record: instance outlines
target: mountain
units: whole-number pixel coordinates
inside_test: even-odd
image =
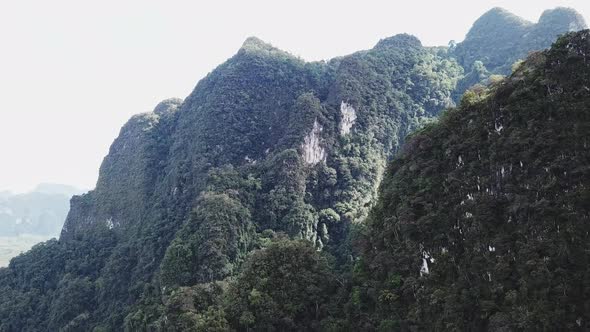
[[[51,236],[57,236],[60,232],[69,210],[69,201],[72,196],[76,194],[80,194],[82,191],[69,186],[53,184],[41,184],[31,192],[20,194],[13,194],[6,192],[0,195],[0,236],[15,236],[21,234],[27,234]]]
[[[466,74],[464,79],[459,83],[458,96],[471,86],[481,82],[487,83],[491,75],[509,75],[512,71],[512,67],[516,62],[525,58],[532,50],[541,50],[549,47],[559,35],[569,32],[582,30],[587,27],[585,20],[581,15],[571,8],[558,7],[554,9],[544,11],[536,24],[523,19],[501,8],[494,8],[483,15],[476,21],[462,42],[452,46],[451,53],[465,70]]]
[[[544,11],[537,23],[529,22],[501,8],[492,9],[480,17],[474,24],[463,41],[454,48],[453,54],[464,68],[470,69],[476,61],[481,61],[485,67],[490,73],[506,75],[511,73],[512,65],[517,61],[525,58],[531,50],[538,50],[548,48],[560,34],[572,31],[578,31],[586,28],[586,23],[583,17],[573,9],[559,7],[554,9]]]
[[[35,289],[35,318],[0,313],[5,330],[25,326],[45,326],[52,330],[66,327],[119,329],[122,325],[170,328],[157,311],[164,307],[169,290],[221,280],[236,274],[245,256],[277,233],[308,240],[317,247],[333,252],[346,250],[347,229],[366,217],[386,163],[408,133],[452,104],[451,93],[462,71],[455,61],[446,58],[444,50],[424,48],[416,37],[400,35],[381,40],[373,49],[325,62],[307,63],[255,38],[247,39],[236,55],[210,73],[185,100],[166,100],[149,113],[136,115],[123,127],[102,164],[96,189],[74,198],[59,241],[49,242],[13,260],[5,273],[26,284],[17,284],[16,289]],[[148,306],[137,304],[143,298],[154,302],[155,312]],[[50,267],[49,271],[39,267],[28,275],[30,265]]]
[[[590,151],[590,30],[563,36],[547,51],[534,53],[518,66],[513,74],[485,89],[477,88],[466,93],[459,108],[446,111],[438,121],[413,134],[398,157],[389,167],[382,184],[380,197],[366,225],[367,235],[363,242],[362,258],[358,263],[357,291],[362,293],[372,311],[373,325],[406,330],[587,330],[590,326],[589,303],[590,219]]]
[[[154,111],[134,116],[124,125],[102,164],[96,189],[71,199],[71,207],[59,240],[51,240],[12,260],[8,268],[0,270],[0,331],[115,330],[338,330],[350,328],[358,321],[349,319],[355,311],[356,293],[349,294],[353,264],[357,255],[351,244],[365,229],[364,224],[373,205],[388,161],[398,152],[408,134],[433,121],[446,108],[454,106],[453,98],[464,71],[448,47],[424,48],[416,37],[403,34],[380,40],[374,48],[323,62],[306,62],[253,37],[247,39],[235,55],[202,79],[186,99],[169,99],[156,106]]]

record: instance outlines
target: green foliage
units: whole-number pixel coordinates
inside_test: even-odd
[[[241,273],[230,286],[227,296],[226,311],[232,325],[239,330],[254,329],[252,330],[282,331],[321,330],[323,321],[330,316],[330,300],[334,293],[337,286],[328,261],[325,257],[306,241],[300,241],[280,240],[261,250],[254,252],[245,265]]]
[[[534,55],[519,66],[513,75],[486,90],[466,93],[460,108],[446,112],[439,122],[416,133],[407,143],[404,151],[390,166],[381,188],[381,196],[367,224],[367,232],[362,243],[362,259],[355,270],[352,304],[364,308],[369,326],[388,328],[427,330],[539,330],[586,329],[588,325],[588,295],[590,212],[589,205],[580,203],[587,197],[590,183],[588,140],[590,136],[590,90],[583,87],[590,85],[590,30],[561,37],[549,51]]]
[[[482,141],[459,139],[459,132],[449,131],[432,139],[429,135],[439,129],[432,121],[460,95],[456,86],[465,73],[455,59],[462,45],[452,48],[426,48],[413,36],[399,35],[381,40],[374,48],[325,62],[307,63],[254,38],[248,39],[238,53],[199,82],[187,100],[164,100],[153,112],[134,116],[122,129],[102,164],[96,189],[74,199],[59,241],[50,241],[14,259],[7,269],[0,269],[0,331],[91,330],[218,330],[250,328],[328,330],[405,328],[407,310],[414,319],[427,315],[398,305],[418,290],[422,280],[391,268],[413,268],[421,262],[414,255],[394,259],[385,254],[374,262],[368,257],[357,260],[351,244],[365,233],[376,237],[376,250],[385,247],[379,236],[399,236],[399,230],[368,228],[363,224],[375,202],[387,162],[398,152],[407,134],[424,126],[407,147],[408,151],[425,151],[409,166],[411,179],[393,183],[406,196],[421,195],[394,215],[384,215],[386,222],[424,218],[424,228],[407,223],[412,236],[428,229],[425,239],[440,239],[448,228],[433,227],[438,209],[428,189],[434,187],[461,194],[456,182],[431,174],[446,174],[436,161],[455,159],[454,148],[471,149]],[[545,82],[535,62],[546,63],[545,57],[578,63],[563,41],[558,49],[522,64],[510,80],[493,83],[490,88],[476,87],[465,95],[463,108],[475,111],[491,108],[489,94],[522,101],[519,107],[547,92],[554,104],[535,104],[556,119],[560,95],[584,95],[584,71],[574,72],[568,67],[554,67],[553,80]],[[496,72],[482,59],[462,81],[465,87]],[[509,203],[487,199],[478,218],[494,219]],[[448,297],[451,303],[473,304],[475,288],[465,287],[465,293]],[[544,214],[554,216],[555,208],[549,199],[526,203],[529,208],[543,207]],[[514,310],[525,322],[541,317],[515,306]],[[377,324],[366,318],[375,310],[380,314],[396,312]],[[458,122],[458,110],[444,114],[441,124]],[[581,206],[590,195],[580,188],[580,195],[570,199]],[[429,300],[441,304],[447,292],[436,292]],[[492,319],[497,326],[504,326],[507,318],[500,313]],[[480,304],[486,313],[494,313],[491,300]],[[521,142],[537,142],[525,132],[519,132]],[[572,132],[583,133],[586,128],[580,120]],[[558,162],[548,168],[556,174],[562,165]],[[432,143],[455,139],[442,148]],[[528,272],[542,275],[544,270],[532,268]],[[533,151],[537,153],[553,146],[549,144]],[[546,128],[533,121],[530,128]],[[535,84],[523,85],[524,79],[533,80]],[[518,299],[524,288],[511,297]],[[584,174],[582,169],[567,174]],[[416,248],[402,248],[414,254]],[[574,93],[564,88],[576,86]]]
[[[462,70],[454,60],[450,60],[439,49],[424,49],[416,38],[408,35],[399,35],[380,41],[375,48],[367,52],[354,54],[341,62],[336,78],[339,99],[355,108],[358,118],[355,123],[354,134],[340,137],[334,153],[334,168],[337,172],[338,186],[330,198],[332,202],[331,207],[347,222],[361,222],[366,216],[370,208],[387,161],[397,150],[407,134],[438,114],[442,109],[453,104],[451,96]]]
[[[319,216],[320,220],[327,224],[331,223],[335,223],[340,221],[340,215],[339,215],[333,210],[329,208],[320,211]]]
[[[51,240],[35,246],[26,254],[14,258],[7,269],[0,269],[0,331],[36,330],[77,330],[89,328],[89,312],[96,307],[96,281],[99,273],[116,243],[115,235],[107,229],[98,229],[95,233],[82,235],[66,243],[55,240]]]
[[[182,286],[222,279],[227,276],[231,275],[246,254],[251,248],[254,237],[254,231],[249,211],[239,202],[225,194],[204,193],[200,199],[195,210],[186,224],[169,247],[162,263],[161,279],[164,286]]]

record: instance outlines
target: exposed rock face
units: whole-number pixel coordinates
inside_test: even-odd
[[[341,114],[340,131],[340,135],[345,135],[349,134],[357,118],[356,112],[354,108],[349,104],[342,101],[340,107]]]
[[[326,159],[326,152],[323,146],[321,140],[321,135],[323,128],[316,119],[314,122],[313,127],[310,133],[304,138],[304,142],[302,146],[303,154],[303,159],[307,164],[314,165]]]

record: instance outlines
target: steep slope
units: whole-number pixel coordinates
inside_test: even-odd
[[[96,190],[74,198],[59,242],[50,242],[13,261],[8,269],[3,271],[2,305],[0,309],[1,330],[88,329],[95,328],[120,329],[124,322],[129,326],[169,328],[161,313],[167,303],[167,295],[179,286],[193,286],[233,276],[247,253],[263,245],[265,236],[277,232],[308,240],[315,246],[335,253],[346,249],[347,228],[366,217],[386,162],[396,150],[405,135],[452,103],[450,96],[462,70],[456,63],[445,58],[444,50],[425,49],[414,36],[400,35],[380,41],[376,48],[326,62],[306,63],[255,38],[248,39],[237,54],[204,78],[186,100],[166,100],[153,112],[135,116],[122,129],[102,164]],[[33,308],[36,318],[31,321],[26,313],[14,315],[15,308],[23,307],[29,297],[39,297]],[[33,281],[39,278],[46,280],[40,284]]]
[[[294,275],[309,276],[314,270],[322,274],[338,265],[345,276],[352,257],[350,241],[372,207],[387,162],[398,150],[407,134],[433,120],[443,109],[453,105],[452,97],[463,71],[446,48],[426,48],[413,36],[399,35],[381,40],[373,49],[323,62],[308,63],[252,37],[245,41],[239,52],[200,81],[186,100],[165,100],[152,112],[134,116],[122,129],[102,164],[96,190],[72,199],[70,212],[59,241],[50,241],[13,260],[8,269],[0,269],[0,331],[91,330],[183,330],[197,326],[272,329],[343,328],[347,324],[332,319],[338,303],[323,303],[335,295],[334,283],[309,277],[309,287],[318,289],[316,311],[300,309],[310,301],[293,295],[293,304],[271,297],[284,296],[267,285],[280,284]],[[260,249],[259,257],[282,271],[292,268],[301,269],[295,273],[268,273],[274,280],[258,291],[263,280],[251,280],[257,263],[246,260],[251,252]],[[248,292],[271,298],[274,311],[266,311]],[[346,283],[337,278],[338,300],[346,298]],[[299,252],[307,258],[293,264],[282,257]],[[252,289],[236,290],[232,278],[245,281]],[[236,302],[220,303],[234,292]],[[313,317],[309,324],[296,320]],[[289,239],[302,239],[307,241],[292,243]],[[224,317],[239,312],[241,317]]]
[[[374,327],[428,330],[585,330],[589,328],[590,224],[590,151],[590,30],[563,36],[547,51],[533,54],[508,78],[493,85],[488,90],[478,89],[466,92],[460,108],[447,111],[438,122],[414,134],[399,157],[392,163],[383,182],[379,201],[368,222],[362,257],[357,266],[357,293],[374,319],[371,323]]]
[[[263,231],[282,232],[294,237],[307,239],[319,247],[327,246],[337,251],[346,237],[346,231],[350,224],[363,219],[368,209],[385,162],[406,132],[425,118],[433,116],[450,102],[450,94],[459,73],[456,65],[423,48],[414,37],[402,35],[383,41],[374,49],[327,63],[306,64],[256,41],[250,40],[232,61],[231,73],[219,72],[226,77],[236,77],[239,81],[229,87],[216,82],[215,89],[224,89],[218,93],[220,106],[209,96],[202,105],[197,94],[186,100],[198,104],[203,113],[187,113],[191,118],[186,123],[204,123],[206,127],[181,126],[176,133],[184,137],[195,135],[193,142],[207,142],[191,147],[179,143],[180,165],[197,165],[203,171],[176,174],[183,169],[177,166],[167,179],[183,194],[188,190],[176,184],[193,184],[206,190],[199,195],[197,190],[188,196],[198,197],[194,212],[176,236],[163,259],[160,275],[164,287],[188,286],[222,279],[235,273],[246,253],[259,246],[258,233]],[[136,326],[137,322],[153,315],[142,306],[127,323]],[[424,89],[412,95],[403,91],[408,83]],[[444,85],[436,99],[428,95],[434,84]],[[423,70],[441,66],[442,70],[435,75],[424,77]],[[260,75],[278,75],[281,80],[269,81]],[[242,134],[238,134],[245,122],[250,127]],[[234,101],[224,97],[236,94]],[[215,80],[218,73],[213,73],[209,78]],[[267,68],[274,60],[280,63]],[[167,322],[156,321],[157,327]]]

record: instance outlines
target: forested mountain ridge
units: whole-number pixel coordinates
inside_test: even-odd
[[[590,325],[588,310],[590,295],[589,274],[590,190],[590,30],[561,37],[549,51],[535,53],[517,67],[511,76],[487,88],[467,91],[459,108],[447,111],[438,122],[414,133],[401,154],[391,163],[382,185],[380,198],[366,225],[367,235],[364,239],[362,259],[357,263],[357,289],[374,320],[372,324],[390,328],[428,330],[587,330]]]
[[[236,55],[210,73],[185,100],[173,99],[162,102],[151,112],[134,116],[122,129],[103,162],[95,191],[74,198],[60,241],[50,241],[13,260],[8,269],[0,269],[0,331],[91,330],[202,330],[255,329],[301,330],[346,329],[357,323],[347,318],[358,312],[356,294],[349,302],[349,268],[355,255],[349,245],[373,204],[386,165],[409,133],[434,119],[443,109],[453,106],[453,97],[464,71],[447,48],[426,48],[413,36],[399,35],[381,40],[373,49],[323,62],[308,63],[255,38],[247,39]]]
[[[327,62],[307,63],[254,38],[248,38],[237,54],[200,81],[191,95],[184,100],[167,100],[152,112],[135,116],[123,127],[103,163],[96,189],[74,199],[59,242],[46,243],[15,259],[4,273],[9,280],[27,283],[11,285],[7,291],[26,290],[21,296],[6,296],[8,311],[2,311],[2,324],[9,330],[21,326],[54,329],[67,327],[117,329],[126,324],[130,329],[171,328],[164,314],[166,294],[180,286],[192,286],[224,279],[235,274],[247,253],[281,233],[310,241],[315,247],[334,252],[344,250],[349,226],[365,219],[386,163],[407,133],[452,104],[451,95],[462,69],[442,51],[424,48],[416,38],[408,35],[398,35],[381,41],[375,48]],[[29,296],[35,296],[34,319],[25,314],[5,319],[14,309],[29,302]],[[35,276],[23,276],[31,265],[40,265],[39,259],[51,270],[38,269]],[[153,307],[137,304],[141,298],[156,302]],[[49,262],[46,255],[54,250]]]
[[[537,23],[533,23],[523,19],[501,8],[493,8],[479,18],[474,24],[463,41],[457,44],[451,43],[450,52],[465,70],[465,76],[459,84],[457,96],[461,94],[468,88],[477,83],[488,83],[491,76],[496,75],[507,75],[511,73],[513,65],[518,61],[526,58],[531,51],[548,48],[558,36],[566,32],[578,31],[587,28],[584,18],[572,8],[557,7],[543,12]]]

